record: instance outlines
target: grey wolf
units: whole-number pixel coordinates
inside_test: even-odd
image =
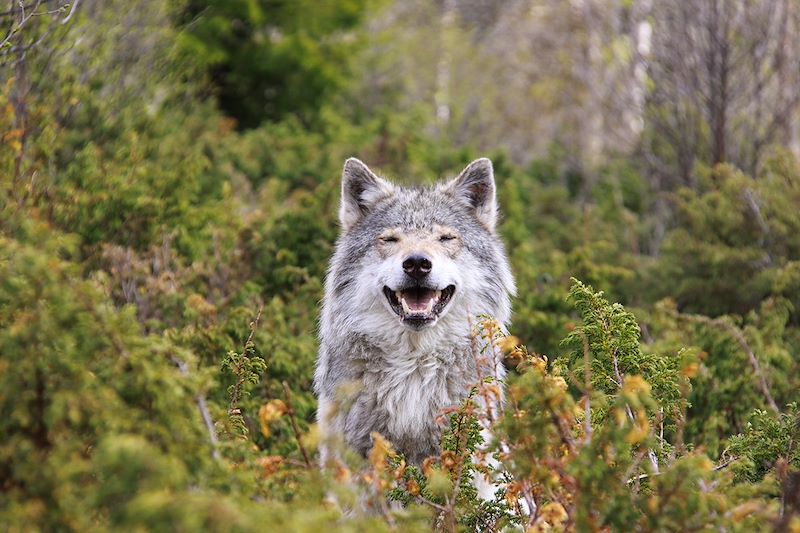
[[[318,420],[323,443],[336,439],[365,457],[371,448],[371,432],[381,433],[411,464],[420,464],[426,457],[438,454],[442,426],[436,419],[443,409],[459,405],[483,376],[475,360],[475,341],[470,331],[479,315],[489,315],[503,325],[509,321],[515,285],[502,242],[497,233],[498,206],[492,164],[488,159],[477,159],[452,180],[425,187],[403,188],[380,178],[358,159],[347,159],[343,171],[339,216],[341,230],[326,278],[320,325],[320,346],[315,373],[315,391],[319,399]],[[323,465],[333,456],[324,443],[320,454]],[[501,361],[491,371],[499,380],[505,375]]]

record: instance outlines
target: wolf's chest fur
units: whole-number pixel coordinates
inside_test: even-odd
[[[345,426],[348,443],[363,453],[368,452],[370,445],[369,436],[374,430],[387,437],[411,462],[419,462],[425,457],[437,453],[444,420],[439,417],[444,408],[458,406],[476,380],[477,370],[468,342],[440,347],[396,350],[388,351],[376,349],[370,351],[368,358],[350,360],[357,369],[355,373],[360,389],[346,418]]]

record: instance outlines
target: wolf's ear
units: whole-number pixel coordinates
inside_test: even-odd
[[[475,215],[489,230],[494,231],[497,220],[497,207],[494,177],[492,163],[488,158],[481,158],[472,162],[463,170],[459,176],[444,185],[444,189],[462,200],[475,210]]]
[[[395,188],[392,184],[376,175],[362,162],[355,158],[348,158],[345,163],[342,176],[342,189],[339,216],[343,231],[348,230],[370,211],[373,206],[380,200],[395,193]]]

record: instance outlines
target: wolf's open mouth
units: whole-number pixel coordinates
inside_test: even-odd
[[[414,327],[420,327],[435,320],[439,316],[451,299],[455,291],[455,285],[450,285],[440,290],[420,286],[410,287],[399,290],[392,290],[384,285],[383,291],[393,311],[406,323]]]

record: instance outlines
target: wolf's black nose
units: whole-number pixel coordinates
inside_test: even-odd
[[[420,255],[411,255],[403,261],[402,266],[405,273],[412,278],[418,280],[422,279],[430,273],[432,267],[432,263],[427,257]]]

